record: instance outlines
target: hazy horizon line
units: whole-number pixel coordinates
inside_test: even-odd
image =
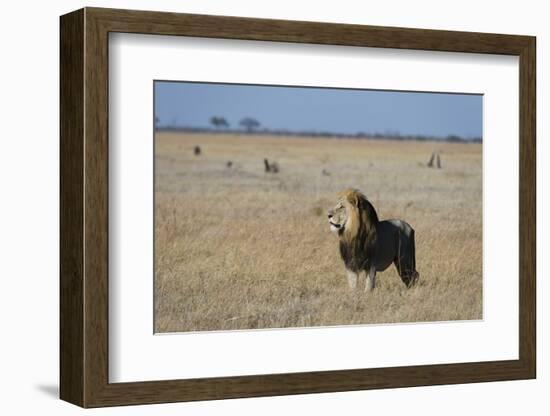
[[[264,128],[251,130],[247,130],[243,128],[231,128],[219,129],[211,127],[201,126],[189,126],[157,125],[154,129],[155,132],[180,132],[206,134],[206,133],[221,134],[234,134],[255,135],[288,136],[318,138],[347,138],[383,140],[384,139],[410,141],[439,141],[465,143],[482,143],[482,137],[466,137],[458,135],[436,136],[432,135],[410,134],[402,134],[399,132],[361,132],[351,133],[331,131],[307,130],[274,129]]]

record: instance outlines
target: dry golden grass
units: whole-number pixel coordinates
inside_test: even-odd
[[[266,137],[158,133],[156,137],[155,196],[156,205],[155,230],[155,330],[159,332],[248,329],[426,321],[482,319],[482,164],[481,145],[337,139]],[[349,291],[336,235],[330,233],[325,212],[335,204],[335,193],[346,187],[360,188],[375,206],[381,219],[402,218],[411,224],[416,231],[417,268],[421,278],[415,287],[406,289],[393,266],[377,276],[377,288],[371,293]],[[430,169],[425,166],[433,150],[441,150],[443,169]],[[278,161],[281,171],[277,174],[263,173],[263,157]],[[193,155],[194,145],[201,145],[202,155]],[[225,167],[228,160],[233,162],[232,168]],[[321,175],[324,168],[331,176]]]

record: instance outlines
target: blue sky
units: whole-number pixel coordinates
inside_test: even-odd
[[[159,118],[159,126],[172,125],[191,127],[208,127],[212,116],[223,116],[229,123],[231,128],[238,128],[239,121],[246,116],[257,119],[264,128],[303,131],[321,131],[350,134],[361,132],[370,133],[399,133],[403,135],[419,135],[441,137],[455,135],[465,138],[482,137],[482,95],[340,89],[292,87],[155,81],[155,116]]]

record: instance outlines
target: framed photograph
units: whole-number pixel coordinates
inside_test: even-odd
[[[61,147],[60,398],[83,407],[92,407],[526,379],[536,378],[535,285],[536,203],[535,178],[535,37],[91,8],[61,16]]]

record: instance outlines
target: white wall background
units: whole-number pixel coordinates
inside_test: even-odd
[[[87,414],[173,414],[214,415],[299,414],[405,414],[412,415],[519,414],[544,415],[550,408],[550,363],[544,350],[549,332],[542,329],[549,312],[542,300],[550,298],[550,285],[544,284],[543,235],[549,235],[548,222],[543,222],[542,212],[548,205],[548,192],[543,192],[543,185],[549,173],[542,165],[550,162],[550,147],[543,141],[544,103],[550,99],[550,89],[545,63],[550,53],[550,29],[545,2],[529,0],[519,2],[466,0],[451,2],[421,0],[363,1],[230,0],[223,2],[212,0],[168,0],[80,1],[58,0],[46,2],[4,2],[0,18],[1,41],[0,88],[0,186],[2,198],[0,205],[0,317],[2,341],[0,345],[0,408],[3,414],[77,414],[83,410],[58,400],[58,161],[59,15],[84,6],[96,6],[286,19],[537,35],[538,61],[538,251],[538,380],[509,382],[265,398],[92,410]]]

